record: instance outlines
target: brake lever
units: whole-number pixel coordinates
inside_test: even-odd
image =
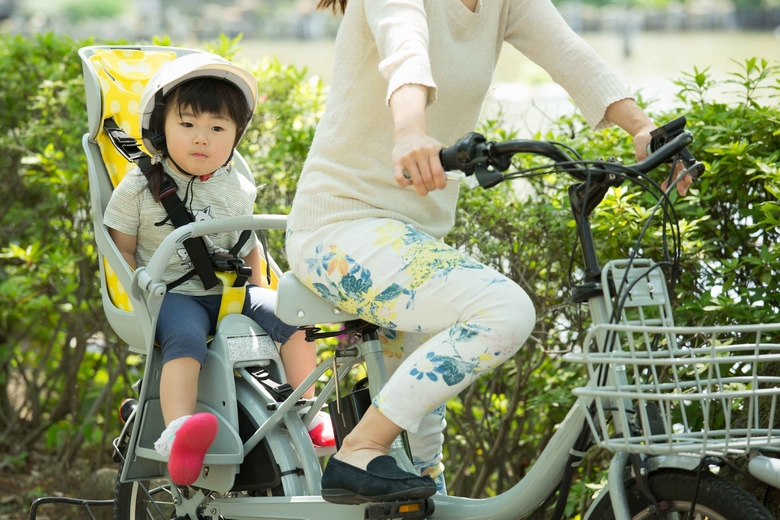
[[[473,189],[479,186],[479,183],[475,176],[466,176],[465,174],[452,172],[450,171],[445,171],[445,175],[448,182],[450,181],[457,182],[469,189]],[[410,178],[407,172],[404,172],[404,177],[409,180]]]
[[[446,175],[448,181],[458,182],[462,185],[471,190],[479,186],[479,182],[474,175],[470,176],[466,176],[465,174],[460,174],[452,172],[445,172],[445,177]]]
[[[655,129],[650,132],[651,140],[647,147],[647,152],[648,156],[656,151],[668,142],[676,137],[685,131],[686,121],[685,117],[681,116]],[[697,179],[704,170],[704,165],[696,160],[688,149],[684,148],[679,153],[680,159],[687,170],[678,175],[678,179],[682,178],[684,172],[689,174],[692,179]]]

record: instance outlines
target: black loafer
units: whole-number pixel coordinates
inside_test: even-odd
[[[395,459],[390,456],[380,456],[370,461],[365,471],[331,457],[323,473],[321,484],[323,498],[329,502],[343,504],[360,504],[370,502],[381,502],[426,499],[436,493],[437,489],[432,477],[414,475],[403,470],[397,466]]]

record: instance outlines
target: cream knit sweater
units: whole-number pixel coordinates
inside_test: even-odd
[[[290,231],[313,230],[337,221],[370,217],[389,217],[411,225],[439,239],[453,227],[458,185],[450,181],[447,188],[420,198],[412,188],[402,188],[394,181],[391,154],[394,145],[392,115],[387,103],[392,93],[405,83],[428,86],[427,128],[429,135],[447,146],[474,129],[504,40],[546,70],[570,94],[592,128],[597,129],[611,125],[604,115],[608,105],[631,95],[593,50],[569,28],[549,0],[480,0],[474,13],[457,0],[350,0],[336,40],[333,80],[326,102],[326,108],[302,172],[288,225]]]

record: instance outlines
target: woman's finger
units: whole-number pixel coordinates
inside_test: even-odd
[[[436,190],[437,186],[432,174],[427,153],[429,151],[425,150],[417,150],[414,156],[414,162],[418,169],[422,184],[426,187],[426,192],[430,192]]]
[[[417,166],[416,162],[412,161],[406,162],[406,170],[409,174],[409,176],[417,194],[421,196],[426,196],[429,191],[426,186],[421,176],[421,174]]]
[[[394,164],[394,178],[398,184],[402,187],[407,187],[412,185],[411,177],[401,162],[396,161]]]
[[[429,162],[429,166],[435,185],[436,189],[444,189],[447,185],[447,178],[439,157],[439,150],[437,150],[428,157]]]

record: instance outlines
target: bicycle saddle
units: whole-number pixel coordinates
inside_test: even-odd
[[[302,283],[293,273],[288,271],[283,274],[278,283],[275,313],[285,323],[299,327],[327,323],[338,323],[360,319],[360,318],[341,309],[321,298],[314,292]]]

